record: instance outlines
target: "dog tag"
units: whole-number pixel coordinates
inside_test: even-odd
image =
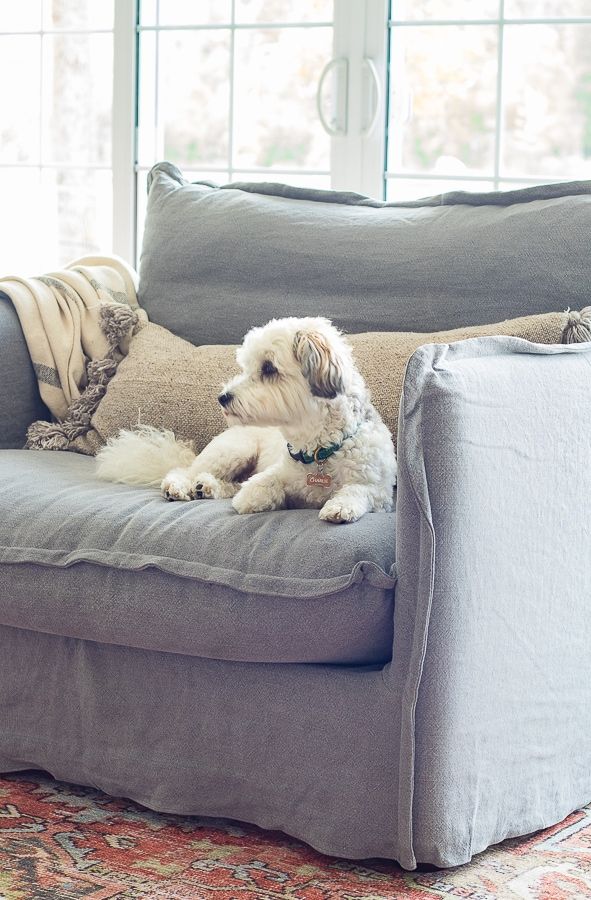
[[[318,453],[319,449],[318,447],[314,455],[316,463],[316,472],[307,475],[307,486],[316,486],[329,487],[332,482],[331,476],[324,473],[324,460],[318,459]]]
[[[319,473],[312,473],[307,475],[307,486],[319,486],[328,487],[331,485],[332,479],[330,475]]]

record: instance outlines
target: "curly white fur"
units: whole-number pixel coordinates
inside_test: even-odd
[[[397,465],[390,433],[371,404],[365,383],[355,366],[350,346],[328,319],[311,317],[273,320],[265,326],[251,329],[236,355],[242,372],[225,386],[219,399],[229,427],[196,456],[187,443],[176,441],[171,433],[145,427],[135,432],[123,431],[97,455],[99,477],[131,484],[160,485],[168,500],[189,500],[197,498],[233,498],[232,504],[237,513],[252,513],[287,507],[318,507],[320,518],[333,523],[353,522],[367,512],[392,509]],[[286,443],[310,456],[319,448],[339,447],[323,464],[323,472],[331,478],[330,486],[309,484],[307,476],[316,471],[316,465],[293,460]]]

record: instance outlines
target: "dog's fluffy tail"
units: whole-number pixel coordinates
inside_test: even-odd
[[[97,475],[101,479],[120,483],[150,487],[159,487],[165,475],[173,468],[190,466],[196,456],[190,442],[177,439],[172,431],[145,426],[140,426],[133,430],[121,430],[117,436],[110,439],[97,455]]]

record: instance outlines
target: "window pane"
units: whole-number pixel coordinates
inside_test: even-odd
[[[53,244],[51,252],[52,260],[48,265],[64,264],[81,255],[108,251],[112,245],[112,177],[110,171],[96,171],[84,169],[70,169],[66,170],[44,169],[42,173],[42,183],[45,213],[45,228]]]
[[[49,35],[44,37],[43,60],[43,162],[109,165],[111,160],[112,68],[113,38],[111,34]]]
[[[502,174],[506,176],[534,178],[558,177],[591,178],[591,37],[591,25],[549,25],[507,26],[505,30],[503,94]]]
[[[46,28],[97,29],[113,29],[114,15],[114,0],[44,0],[44,24]]]
[[[40,36],[26,36],[0,37],[0,84],[5,86],[18,84],[18,90],[9,90],[4,87],[0,92],[0,162],[9,163],[39,162],[40,148]]]
[[[265,23],[314,21],[333,22],[333,0],[291,0],[236,0],[235,16],[238,23]]]
[[[3,2],[0,15],[0,31],[5,32],[38,30],[41,26],[41,0],[19,0],[19,2]]]
[[[419,179],[387,178],[386,201],[400,202],[420,199],[454,191],[487,192],[494,190],[494,180],[486,181],[445,180],[441,181],[434,179]]]
[[[58,267],[83,254],[109,251],[112,244],[112,188],[110,171],[73,170],[5,169],[0,168],[0,193],[3,205],[11,213],[0,217],[0,245],[2,249],[2,274],[35,275]]]
[[[0,217],[0,254],[1,262],[0,275],[35,275],[41,271],[44,262],[48,265],[55,265],[55,257],[51,263],[51,233],[44,235],[47,226],[43,208],[40,202],[40,169],[32,168],[24,169],[12,168],[6,169],[0,168],[0,191],[3,213]],[[46,255],[40,259],[40,252],[46,249]],[[43,245],[47,236],[47,250]]]
[[[159,0],[159,25],[185,25],[218,23],[222,22],[227,23],[231,22],[231,0],[200,0],[196,2],[192,0]],[[142,24],[146,24],[142,19]]]
[[[157,24],[157,20],[158,0],[139,0],[139,22],[141,26],[153,26]]]
[[[504,17],[511,18],[574,17],[591,16],[591,0],[505,0],[504,9]]]
[[[426,172],[451,175],[474,174],[492,174],[494,166],[497,60],[497,28],[493,26],[400,27],[392,29],[391,48],[390,114],[388,152],[388,170]]]
[[[228,146],[230,48],[229,30],[213,31],[166,31],[159,34],[158,87],[158,118],[156,140],[156,158],[144,160],[151,165],[158,158],[166,158],[182,167],[227,166]],[[155,76],[142,59],[141,72],[142,89],[147,78],[148,85]]]
[[[312,175],[275,172],[256,173],[235,171],[232,175],[232,182],[277,182],[293,186],[310,188],[325,189],[329,190],[331,187],[331,181],[330,174],[320,175]]]
[[[136,254],[137,266],[139,267],[145,222],[147,205],[147,181],[148,171],[142,170],[137,173],[137,183],[136,196],[137,200],[136,209],[137,213],[136,224]]]
[[[307,29],[288,28],[280,29],[237,31],[235,39],[234,152],[233,166],[240,168],[262,167],[330,169],[330,141],[320,124],[316,109],[316,91],[322,69],[332,56],[333,28],[313,28]]]
[[[137,151],[139,165],[150,167],[162,156],[158,153],[156,124],[157,108],[157,101],[156,74],[158,70],[156,58],[158,36],[155,31],[140,32],[139,41],[138,109]]]
[[[444,20],[496,18],[499,13],[499,0],[392,0],[391,15],[393,20],[440,19]]]

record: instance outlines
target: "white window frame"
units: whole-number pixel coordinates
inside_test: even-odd
[[[441,19],[404,19],[390,18],[388,22],[388,32],[398,28],[432,27],[475,26],[483,25],[496,28],[498,33],[494,155],[493,160],[493,168],[490,173],[476,174],[432,174],[428,172],[396,171],[387,169],[387,159],[384,168],[384,179],[416,180],[440,182],[450,182],[450,189],[457,182],[490,183],[490,190],[500,190],[502,185],[540,185],[540,177],[516,176],[504,175],[501,171],[501,152],[503,97],[504,41],[506,26],[522,26],[556,24],[561,25],[591,25],[591,16],[584,17],[578,16],[515,18],[505,17],[505,0],[497,0],[498,12],[496,16],[485,18]],[[548,176],[552,182],[571,181],[573,176]]]
[[[335,69],[338,88],[334,93],[333,114],[330,122],[323,121],[321,97],[318,98],[319,116],[331,136],[331,184],[334,189],[354,191],[377,198],[385,197],[388,179],[449,182],[450,188],[459,182],[489,182],[497,190],[501,183],[539,183],[539,178],[504,176],[501,171],[501,156],[504,29],[506,25],[537,24],[591,24],[591,17],[509,19],[504,16],[504,0],[499,0],[497,16],[485,19],[415,20],[390,18],[390,0],[334,0],[334,22],[310,24],[333,25],[333,56],[324,71]],[[487,25],[498,28],[498,52],[494,170],[489,174],[463,175],[387,170],[387,139],[388,53],[390,37],[396,27],[445,26]],[[114,27],[113,130],[113,252],[134,263],[136,254],[136,209],[138,173],[145,170],[137,161],[138,48],[140,30],[138,20],[139,0],[116,0]],[[278,178],[290,179],[288,172],[280,172]],[[231,95],[229,113],[231,118],[233,100]],[[142,30],[150,30],[152,26],[142,26]],[[319,89],[320,95],[323,79],[321,75]],[[552,178],[557,181],[570,179]]]
[[[113,252],[134,265],[136,256],[137,200],[137,56],[138,38],[137,34],[138,0],[117,0],[114,4],[113,89],[112,120],[113,244]]]
[[[74,171],[113,172],[114,165],[84,162],[80,163],[61,160],[49,161],[45,159],[43,125],[43,89],[45,37],[60,36],[77,36],[114,35],[113,28],[97,27],[55,27],[45,22],[43,4],[39,7],[39,28],[12,28],[0,31],[0,36],[4,38],[13,37],[36,37],[40,39],[39,60],[39,82],[38,86],[40,101],[39,137],[37,147],[37,159],[32,161],[0,162],[0,171],[11,170],[28,170],[38,172],[41,181],[44,171],[58,170],[63,171]],[[125,259],[134,262],[135,250],[130,254],[128,244],[120,235],[118,242]],[[121,221],[120,215],[116,208],[114,193],[113,202],[113,220]],[[121,6],[132,3],[135,7],[138,0],[121,0]],[[112,131],[113,139],[116,133],[123,135],[123,131]],[[119,0],[114,0],[115,11],[119,6]],[[135,197],[133,201],[135,223]],[[113,156],[116,151],[113,140]],[[114,56],[114,69],[117,64]],[[112,124],[116,124],[113,115]],[[127,96],[134,96],[128,92]],[[128,91],[127,85],[124,90]]]
[[[342,108],[344,124],[331,138],[331,184],[334,189],[354,190],[373,196],[382,196],[384,187],[385,115],[385,95],[388,30],[388,0],[335,0],[333,24],[334,34],[333,60],[348,59],[346,78],[338,85],[341,92],[338,102]],[[138,0],[116,0],[114,26],[114,58],[112,119],[113,137],[113,252],[134,263],[136,252],[136,208],[139,165],[137,160],[138,24]]]
[[[389,0],[335,0],[334,13],[334,59],[347,59],[346,120],[342,132],[332,137],[331,156],[331,173],[332,187],[337,190],[351,190],[381,199],[384,194],[385,151],[386,143],[386,104]]]

